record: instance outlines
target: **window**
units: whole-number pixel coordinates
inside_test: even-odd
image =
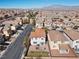
[[[35,44],[37,44],[37,42],[32,42]]]
[[[45,43],[41,42],[41,46],[42,45]]]
[[[44,39],[42,38],[41,38],[42,40]]]
[[[38,43],[37,46],[40,46]]]
[[[76,41],[76,43],[79,43],[79,41]]]
[[[57,43],[57,41],[54,41],[54,43]]]

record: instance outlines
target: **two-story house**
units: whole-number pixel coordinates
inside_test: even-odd
[[[78,53],[79,53],[79,33],[77,31],[73,30],[65,30],[65,33],[68,37],[70,42],[70,46],[75,49],[75,52]]]
[[[36,32],[31,32],[30,39],[30,44],[33,45],[39,46],[44,45],[46,41],[46,37],[45,30],[40,28],[38,28],[34,31]]]
[[[68,40],[67,39],[63,34],[63,33],[56,30],[55,30],[48,31],[48,35],[47,33],[49,44],[51,49],[59,49],[59,44],[69,44]]]

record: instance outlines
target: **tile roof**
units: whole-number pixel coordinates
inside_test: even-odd
[[[76,57],[76,55],[70,47],[69,45],[65,44],[61,44],[60,46],[59,44],[59,51],[58,49],[52,49],[51,52],[52,56],[61,57]],[[67,49],[70,51],[67,53],[61,54],[60,51],[59,52],[60,48],[61,50],[62,48]]]
[[[45,37],[46,35],[45,34],[45,30],[40,28],[38,28],[34,31],[36,32],[31,32],[30,38],[34,37],[38,38],[36,37]]]
[[[16,25],[20,22],[17,20],[10,20],[8,21],[9,20],[5,21],[1,24],[6,24],[4,25],[11,24]]]
[[[60,32],[55,30],[51,30],[53,31],[49,31],[48,34],[49,36],[51,41],[67,41],[67,38],[63,35],[64,34]]]
[[[72,40],[76,40],[79,39],[79,33],[77,31],[73,30],[65,30],[65,32]]]

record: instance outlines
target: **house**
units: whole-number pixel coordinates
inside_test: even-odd
[[[7,24],[3,29],[2,32],[3,30],[3,34],[4,34],[6,39],[9,39],[12,33],[10,26],[10,25]]]
[[[16,27],[12,25],[11,28],[11,30],[15,31],[16,29]]]
[[[11,20],[7,21],[7,20],[2,23],[3,24],[7,25],[8,23],[8,25],[13,24],[14,25],[18,25],[18,23],[21,25],[23,25],[23,20],[21,19],[16,18],[15,20]]]
[[[10,25],[10,26],[12,33],[11,34],[17,33],[16,32],[17,30],[15,29],[17,29],[15,25]]]
[[[54,49],[50,50],[51,52],[51,56],[54,57],[76,57],[76,55],[72,49],[68,44],[59,44],[59,49]]]
[[[46,37],[45,30],[40,28],[38,28],[34,31],[36,32],[31,32],[30,39],[30,44],[33,45],[39,46],[44,45],[46,41]]]
[[[46,20],[44,23],[44,27],[50,30],[52,29],[52,21],[50,20]]]
[[[23,19],[20,17],[16,17],[15,23],[16,21],[18,25],[18,23],[21,25],[23,25]]]
[[[36,20],[36,26],[34,27],[39,28],[43,28],[43,21],[41,20]]]
[[[30,20],[29,20],[27,16],[24,16],[23,18],[22,16],[23,24],[28,23],[29,23]]]
[[[9,26],[5,26],[3,30],[3,34],[6,36],[9,36],[9,30],[10,30]]]
[[[74,28],[74,23],[71,21],[66,21],[68,20],[64,21],[64,25],[67,31],[68,30],[72,30],[73,26]]]
[[[69,37],[70,41],[70,46],[75,49],[76,53],[79,53],[79,33],[77,31],[73,30],[65,30],[65,34]]]
[[[49,33],[47,34],[50,47],[50,49],[59,49],[59,44],[69,44],[68,40],[67,39],[63,34],[63,33],[56,30],[52,30],[47,32]]]
[[[15,30],[23,25],[23,20],[18,18],[17,16],[15,20],[4,21],[2,24],[9,25],[11,25],[11,30],[15,31]]]

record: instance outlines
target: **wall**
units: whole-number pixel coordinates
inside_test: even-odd
[[[37,44],[41,45],[42,41],[44,45],[45,43],[45,38],[43,37],[38,38],[40,37],[36,38],[31,38],[31,42],[30,40],[31,45],[39,45]],[[37,43],[34,43],[35,42]]]

